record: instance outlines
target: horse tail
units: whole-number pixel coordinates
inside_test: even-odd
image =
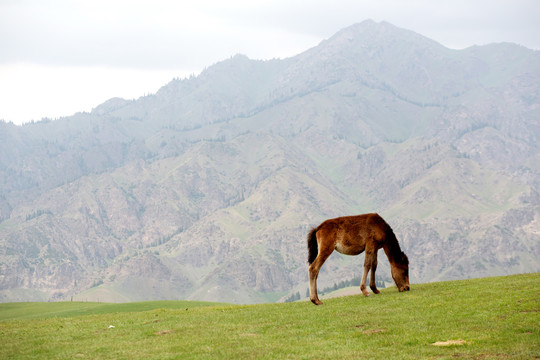
[[[318,247],[316,233],[318,229],[317,227],[313,228],[312,228],[308,235],[307,239],[308,255],[308,264],[312,264],[316,258],[318,254]]]

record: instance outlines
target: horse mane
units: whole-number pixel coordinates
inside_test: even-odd
[[[390,261],[392,261],[400,265],[407,266],[408,268],[409,262],[408,258],[406,255],[401,249],[397,238],[394,233],[392,228],[385,221],[385,230],[386,240],[385,242],[387,251],[387,255]]]

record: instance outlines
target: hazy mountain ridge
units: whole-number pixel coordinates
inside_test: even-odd
[[[539,146],[540,124],[540,53],[511,44],[496,44],[457,51],[448,49],[417,34],[387,24],[368,21],[343,30],[314,48],[286,60],[254,61],[240,55],[214,65],[195,78],[171,81],[156,93],[133,101],[113,98],[87,114],[22,126],[0,123],[0,238],[2,242],[0,286],[3,301],[41,297],[65,298],[85,290],[120,300],[181,298],[244,302],[274,301],[293,291],[306,291],[305,236],[309,228],[328,217],[378,210],[393,226],[411,260],[412,282],[540,270]],[[321,284],[359,276],[361,259],[334,256],[323,269]],[[386,259],[381,254],[379,274],[388,276]],[[38,290],[33,296],[20,289]]]

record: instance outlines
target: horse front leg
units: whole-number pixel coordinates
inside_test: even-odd
[[[370,287],[373,292],[373,293],[378,294],[380,293],[376,286],[375,275],[378,263],[377,258],[377,251],[375,251],[372,257],[371,269],[370,286]]]

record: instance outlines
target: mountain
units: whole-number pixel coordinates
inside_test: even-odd
[[[260,61],[237,55],[207,68],[198,76],[173,80],[154,94],[131,101],[114,98],[86,113],[19,126],[0,121],[0,301],[80,299],[110,301],[190,299],[243,303],[277,301],[307,289],[306,236],[311,227],[330,217],[377,211],[390,223],[411,263],[411,283],[540,271],[540,52],[506,43],[452,50],[416,33],[382,22],[365,21],[347,28],[313,48],[289,59]],[[333,254],[320,272],[320,288],[361,276],[362,258]],[[390,280],[387,257],[380,255],[378,277]]]

